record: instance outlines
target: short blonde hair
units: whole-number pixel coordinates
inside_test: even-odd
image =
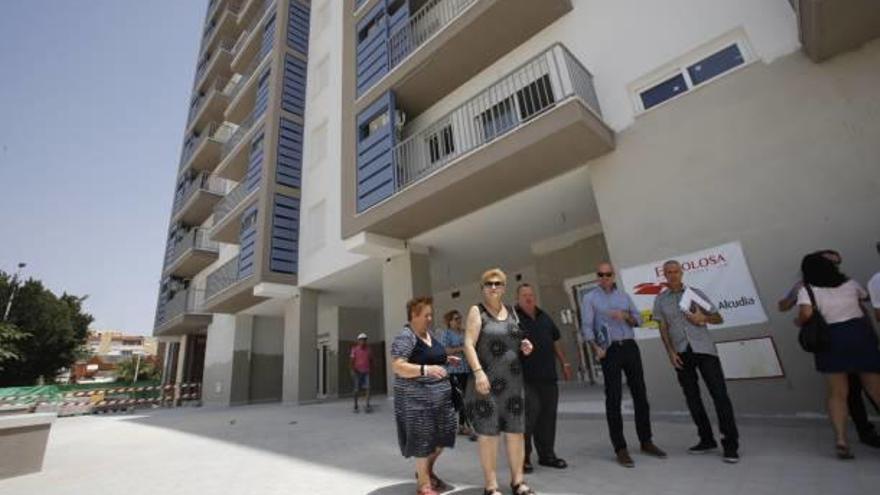
[[[501,269],[497,268],[493,268],[484,272],[481,277],[481,284],[485,284],[489,279],[499,277],[506,286],[507,281],[507,277],[505,273]]]

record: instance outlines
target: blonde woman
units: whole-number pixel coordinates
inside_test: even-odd
[[[500,495],[496,473],[496,465],[499,436],[503,434],[506,446],[511,479],[510,486],[514,495],[535,495],[534,491],[525,483],[523,477],[525,414],[524,391],[521,360],[531,354],[533,347],[520,330],[514,310],[503,304],[507,277],[500,269],[490,269],[481,276],[483,302],[471,307],[467,316],[464,352],[473,373],[467,392],[465,404],[469,417],[478,436],[480,459],[485,481],[484,495]]]

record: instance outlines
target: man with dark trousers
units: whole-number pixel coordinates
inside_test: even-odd
[[[622,392],[622,374],[626,379],[634,404],[636,428],[642,453],[664,459],[668,455],[653,443],[650,419],[650,409],[644,380],[643,367],[639,348],[636,342],[633,328],[641,324],[641,317],[631,298],[617,287],[614,269],[610,263],[604,262],[597,266],[598,287],[586,293],[580,302],[582,323],[581,329],[584,339],[591,347],[594,355],[601,363],[604,379],[606,402],[606,416],[612,444],[619,464],[629,468],[636,466],[629,453],[623,431],[623,422],[621,410]]]
[[[661,337],[684,394],[689,411],[698,430],[699,442],[687,450],[692,454],[703,454],[716,450],[717,446],[712,427],[702,401],[699,383],[701,377],[714,403],[722,436],[723,460],[727,463],[739,463],[739,438],[732,403],[727,392],[725,378],[715,344],[708,331],[707,324],[721,324],[723,320],[716,307],[700,289],[684,285],[682,266],[678,261],[670,260],[663,264],[663,273],[667,282],[667,289],[657,296],[654,303],[653,318],[659,322]]]
[[[516,312],[527,338],[532,342],[534,349],[530,356],[523,361],[523,375],[526,392],[526,424],[524,472],[530,472],[534,469],[531,463],[532,439],[538,454],[538,464],[563,470],[568,464],[555,454],[555,443],[558,397],[557,373],[555,359],[559,360],[566,380],[571,379],[571,367],[566,359],[559,342],[561,336],[559,330],[549,315],[537,307],[533,286],[524,283],[518,287]]]

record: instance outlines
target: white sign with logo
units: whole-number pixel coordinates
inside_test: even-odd
[[[702,290],[711,300],[719,310],[724,320],[724,324],[713,326],[709,329],[731,327],[768,322],[765,311],[756,290],[739,241],[712,248],[671,258],[681,262],[684,275],[683,284]],[[620,274],[620,282],[632,298],[645,323],[643,327],[636,329],[636,339],[659,338],[659,332],[656,322],[651,321],[654,299],[667,286],[662,271],[662,265],[666,260],[659,260],[648,264],[623,269]]]

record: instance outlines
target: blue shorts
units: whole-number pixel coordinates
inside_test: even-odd
[[[354,391],[356,392],[360,390],[369,390],[370,387],[369,372],[363,373],[355,371],[353,373],[353,377]]]

